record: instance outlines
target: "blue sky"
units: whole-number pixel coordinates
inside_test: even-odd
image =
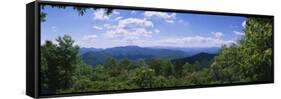
[[[134,45],[144,47],[179,47],[183,48],[194,47],[219,47],[225,44],[235,43],[239,39],[244,36],[243,29],[243,24],[246,18],[237,16],[221,16],[217,15],[195,14],[182,13],[160,12],[151,11],[129,10],[114,9],[110,15],[105,15],[106,9],[96,9],[98,10],[89,9],[83,16],[79,16],[77,12],[71,7],[67,7],[66,9],[54,8],[47,6],[41,10],[47,14],[46,21],[41,23],[41,41],[42,45],[47,40],[55,41],[58,36],[62,36],[66,34],[71,36],[80,47],[108,48],[112,47]]]

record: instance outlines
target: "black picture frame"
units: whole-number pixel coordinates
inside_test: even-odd
[[[272,44],[274,45],[274,16],[272,15],[250,14],[234,13],[218,12],[202,11],[186,10],[175,9],[157,8],[141,7],[127,6],[105,5],[98,4],[78,3],[66,2],[44,1],[33,1],[35,2],[28,3],[26,6],[26,62],[26,94],[34,98],[39,98],[62,97],[70,96],[93,95],[103,94],[124,93],[134,92],[155,91],[169,90],[182,89],[201,88],[210,87],[214,87],[233,86],[242,85],[263,84],[274,83],[274,46],[273,47],[273,54],[272,59],[273,63],[272,74],[272,79],[271,81],[261,82],[253,82],[239,83],[221,84],[203,85],[199,85],[180,87],[176,87],[154,88],[143,89],[125,90],[104,91],[96,92],[83,92],[75,93],[59,94],[41,95],[40,92],[40,78],[39,80],[40,74],[40,33],[40,4],[57,5],[71,6],[88,7],[97,7],[117,9],[141,10],[152,11],[174,12],[181,13],[183,13],[204,14],[213,15],[236,16],[253,17],[261,17],[272,18],[273,20],[273,29]]]

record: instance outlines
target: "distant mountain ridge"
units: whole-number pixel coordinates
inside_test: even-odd
[[[80,48],[80,53],[81,55],[87,52],[91,51],[95,52],[109,49],[122,48],[130,47],[135,48],[143,48],[156,49],[171,50],[183,51],[186,54],[184,55],[192,56],[203,52],[206,53],[215,54],[219,52],[220,48],[221,47],[196,47],[190,48],[174,47],[158,47],[160,46],[156,47],[147,47],[131,46],[121,46],[121,47],[105,48],[107,49],[97,48],[92,48],[94,47],[90,48]]]
[[[203,52],[192,56],[191,56],[183,58],[175,59],[171,60],[173,63],[179,66],[181,66],[185,64],[186,63],[195,64],[196,62],[200,63],[204,63],[200,65],[207,66],[211,65],[209,64],[212,63],[214,58],[217,54],[212,54]]]
[[[84,54],[91,51],[95,52],[99,51],[102,51],[104,49],[98,48],[80,48],[80,55]]]
[[[220,48],[221,47],[195,47],[189,48],[175,47],[152,47],[150,48],[166,49],[175,50],[179,50],[185,52],[188,56],[192,56],[200,53],[206,53],[215,54],[219,52]]]
[[[144,47],[132,46],[124,46],[120,47],[116,47],[104,49],[96,49],[90,48],[92,49],[83,48],[79,49],[81,50],[80,53],[84,62],[93,66],[104,63],[108,58],[112,57],[118,60],[126,58],[130,60],[147,59],[157,58],[162,59],[168,59],[181,58],[186,56],[185,52],[177,50],[165,49],[156,49]],[[86,51],[88,52],[85,52]]]

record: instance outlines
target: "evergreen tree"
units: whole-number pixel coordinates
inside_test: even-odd
[[[80,63],[79,50],[78,46],[74,46],[74,42],[71,38],[71,37],[66,35],[62,37],[60,37],[56,40],[59,44],[54,44],[50,41],[46,41],[46,42],[41,48],[41,58],[42,66],[41,70],[42,70],[41,74],[46,76],[45,80],[43,79],[48,86],[48,90],[51,92],[57,92],[62,91],[65,89],[71,88],[72,84],[73,82],[74,84],[74,78],[76,71],[77,67]]]

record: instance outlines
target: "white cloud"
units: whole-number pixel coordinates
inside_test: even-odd
[[[119,17],[121,16],[117,17],[113,20],[117,21],[123,18],[124,17]]]
[[[220,38],[224,35],[223,34],[222,32],[211,32],[211,34],[215,36],[216,38]]]
[[[240,36],[245,36],[245,33],[243,32],[233,31],[234,34]]]
[[[216,38],[207,37],[197,36],[192,36],[190,37],[172,37],[156,39],[143,38],[141,39],[124,39],[116,40],[113,42],[120,44],[121,44],[121,46],[131,45],[132,44],[143,47],[154,47],[156,46],[161,47],[159,46],[166,47],[180,47],[184,48],[197,47],[220,47],[224,45],[229,45],[237,42],[233,41],[234,40],[224,40]]]
[[[114,10],[112,14],[120,15],[119,14],[121,13]]]
[[[151,37],[151,35],[155,32],[151,29],[153,29],[154,25],[152,22],[145,19],[133,18],[128,18],[120,20],[119,20],[117,24],[116,25],[112,25],[106,24],[103,26],[109,30],[105,32],[104,36],[111,38],[120,39],[128,41],[132,41],[140,38],[140,37],[144,38]]]
[[[108,29],[112,28],[110,24],[104,24],[103,26]]]
[[[167,23],[174,23],[174,21],[172,20],[166,20]]]
[[[245,29],[246,25],[246,21],[245,19],[242,23],[242,25]]]
[[[157,29],[154,30],[155,33],[159,33],[161,31]]]
[[[94,25],[93,28],[97,30],[102,30],[103,28],[99,26]]]
[[[87,35],[83,36],[83,39],[96,39],[98,36],[94,34],[92,35]]]
[[[180,47],[184,48],[199,47],[220,47],[224,45],[228,45],[227,46],[234,43],[234,44],[237,43],[233,40],[225,40],[213,37],[196,36],[192,36],[170,37],[164,37],[156,39],[154,38],[150,38],[135,36],[124,36],[121,38],[111,38],[113,39],[107,38],[99,37],[96,35],[88,35],[83,37],[82,42],[79,42],[80,45],[84,47],[90,47],[103,48],[107,48],[119,46],[123,46],[134,45],[144,47],[154,47],[158,46],[167,47]]]
[[[154,16],[166,19],[175,19],[176,18],[176,14],[174,13],[170,14],[163,12],[149,11],[145,11],[144,14],[146,17],[153,17]]]
[[[97,47],[95,45],[99,43],[98,38],[98,36],[94,34],[90,35],[85,35],[82,37],[83,38],[76,42],[80,45],[78,46],[85,47]]]
[[[176,18],[176,14],[174,13],[169,14],[164,12],[149,11],[145,11],[144,14],[145,17],[157,17],[165,20],[165,22],[170,23],[174,23],[174,21]]]
[[[133,18],[126,18],[128,19],[121,20],[119,21],[118,26],[123,27],[132,27],[130,25],[134,26],[145,27],[153,27],[154,26],[152,22],[145,19]]]
[[[107,20],[111,17],[110,16],[106,14],[106,10],[104,9],[97,9],[94,13],[94,20]]]
[[[226,41],[221,39],[208,37],[196,36],[192,36],[194,37],[189,37],[175,38],[171,38],[165,39],[158,41],[160,45],[161,44],[166,44],[166,46],[181,47],[220,47],[220,46],[229,44],[235,42],[233,41]]]
[[[136,11],[131,11],[131,14],[136,14]]]
[[[188,23],[185,19],[185,21],[181,19],[177,21],[179,22],[178,23],[182,24],[183,25],[188,26],[189,25],[189,21]]]

